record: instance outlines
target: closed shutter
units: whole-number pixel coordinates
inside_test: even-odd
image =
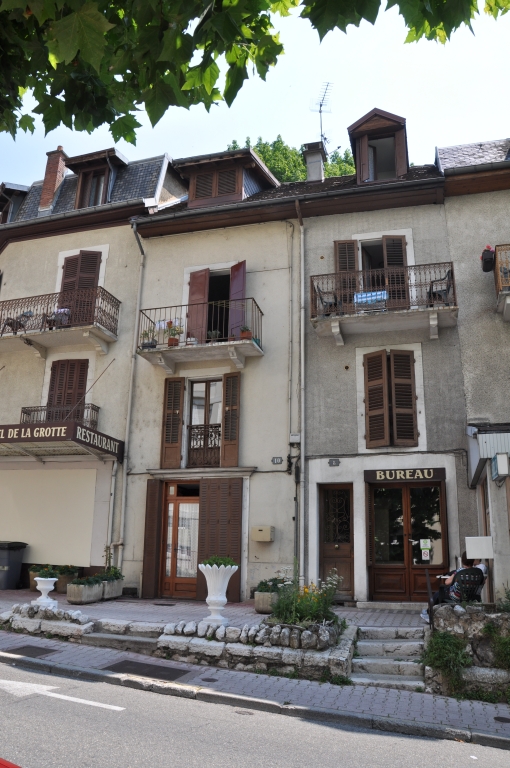
[[[404,266],[406,265],[406,241],[405,236],[383,236],[383,246],[384,264],[386,268]]]
[[[171,469],[180,468],[181,464],[182,438],[185,378],[170,378],[165,380],[164,404],[163,413],[162,436],[161,463],[161,468],[166,469]]]
[[[240,602],[241,567],[242,517],[242,494],[243,482],[242,478],[223,478],[221,479],[205,479],[200,481],[200,499],[198,563],[214,555],[218,555],[230,557],[239,565],[237,572],[231,577],[227,591],[227,598],[229,602]],[[207,594],[206,581],[202,573],[198,570],[197,577],[197,599],[204,600]]]
[[[195,177],[195,199],[213,197],[213,185],[214,173],[205,173],[203,174],[197,174]]]
[[[240,372],[235,373],[225,374],[223,377],[223,406],[221,440],[221,467],[238,467],[239,441],[240,395]]]
[[[236,192],[237,182],[237,173],[236,169],[228,169],[230,170],[218,171],[218,190],[217,192],[218,196],[222,195],[233,194]]]
[[[154,598],[159,596],[159,583],[161,559],[162,513],[162,498],[164,483],[156,479],[148,479],[147,484],[145,526],[142,579],[142,598]]]
[[[83,399],[86,392],[86,388],[88,368],[88,360],[59,360],[52,363],[48,399],[48,406],[58,406],[62,405],[67,406],[74,405]]]
[[[390,442],[390,431],[388,385],[387,358],[386,351],[382,350],[364,355],[365,410],[366,448],[374,448],[388,446]]]
[[[408,172],[407,155],[406,138],[405,129],[395,132],[395,152],[396,174],[397,177],[403,176]]]
[[[418,441],[414,360],[414,355],[412,351],[390,350],[390,362],[392,397],[393,444],[397,446],[418,446]]]
[[[230,281],[230,291],[229,296],[230,300],[229,313],[229,336],[240,337],[240,328],[246,324],[245,300],[246,296],[246,261],[242,261],[231,268]]]

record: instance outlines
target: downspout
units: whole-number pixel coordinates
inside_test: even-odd
[[[305,265],[304,246],[304,225],[299,200],[296,199],[295,203],[300,229],[300,462],[299,485],[299,583],[301,587],[305,582],[305,454],[305,368],[305,278],[304,269]]]
[[[116,483],[116,479],[118,464],[117,459],[113,462],[112,469],[111,482],[110,497],[109,510],[108,529],[107,546],[111,551],[112,542],[113,520],[114,509],[115,495]]]
[[[117,568],[122,569],[124,543],[124,536],[126,512],[127,488],[127,479],[129,455],[129,445],[131,426],[133,394],[135,373],[136,353],[138,343],[143,276],[143,272],[145,264],[145,253],[137,229],[136,221],[132,218],[131,225],[140,253],[139,276],[132,349],[131,354],[131,365],[128,396],[128,402],[126,419],[124,459],[122,481],[121,514],[119,532],[119,540],[112,545],[118,547],[117,562]]]

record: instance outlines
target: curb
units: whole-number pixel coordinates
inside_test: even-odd
[[[281,704],[274,701],[221,692],[204,687],[167,682],[108,671],[73,666],[29,658],[14,654],[0,652],[0,662],[38,672],[116,685],[210,703],[245,708],[309,720],[327,722],[390,733],[429,738],[460,741],[499,749],[510,750],[510,738],[501,735],[455,728],[436,724],[419,723],[404,720],[324,708]]]

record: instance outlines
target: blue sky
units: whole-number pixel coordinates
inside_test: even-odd
[[[324,117],[325,132],[330,140],[329,149],[348,146],[346,127],[375,106],[406,117],[410,160],[416,164],[434,162],[434,147],[509,137],[510,101],[504,75],[506,56],[510,41],[510,14],[496,21],[484,15],[473,23],[475,35],[466,29],[460,30],[446,46],[426,41],[405,45],[406,29],[395,8],[381,15],[374,26],[364,22],[359,28],[350,28],[346,35],[338,31],[329,34],[322,43],[307,21],[293,17],[277,21],[286,52],[264,82],[256,77],[250,78],[232,107],[222,104],[208,113],[200,106],[187,110],[171,108],[154,130],[143,113],[136,147],[119,141],[118,148],[131,160],[167,152],[174,158],[223,150],[234,137],[243,144],[246,137],[272,140],[280,133],[287,142],[295,146],[319,139],[319,116],[309,109],[324,80],[333,82],[331,112]],[[105,126],[90,135],[58,128],[46,137],[40,122],[34,135],[21,134],[15,141],[4,134],[0,135],[0,180],[28,184],[43,177],[47,152],[61,143],[69,156],[112,146],[114,142]]]

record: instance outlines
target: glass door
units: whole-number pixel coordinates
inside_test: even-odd
[[[164,523],[164,550],[162,584],[162,592],[164,596],[188,598],[196,598],[199,518],[199,499],[186,497],[181,499],[175,495],[176,486],[168,484],[167,489],[167,494]]]

